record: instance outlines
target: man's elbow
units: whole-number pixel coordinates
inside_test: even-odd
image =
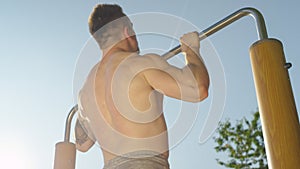
[[[76,149],[81,152],[87,152],[88,150],[83,148],[83,147],[77,144],[76,145]]]
[[[208,90],[208,86],[204,85],[200,85],[202,86],[198,86],[198,92],[194,92],[199,94],[196,94],[192,102],[196,103],[199,102],[200,102],[204,100],[208,97],[209,93]]]
[[[208,90],[208,86],[204,85],[202,86],[200,86],[199,89],[199,101],[202,101],[206,99],[207,98],[209,94]]]
[[[77,142],[76,145],[76,149],[81,152],[83,152],[83,153],[88,151],[91,147],[92,146],[83,145],[79,145]]]

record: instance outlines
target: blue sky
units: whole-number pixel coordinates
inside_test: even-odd
[[[70,108],[77,102],[73,100],[73,79],[80,54],[90,37],[87,26],[87,19],[94,5],[98,3],[115,3],[120,4],[128,15],[133,15],[138,13],[151,12],[169,14],[186,20],[202,30],[211,25],[240,8],[249,6],[259,9],[265,18],[269,37],[276,38],[282,41],[287,61],[292,62],[294,66],[289,70],[297,107],[300,103],[300,75],[300,60],[298,56],[299,32],[298,13],[299,1],[278,1],[213,0],[161,1],[156,0],[148,1],[62,1],[55,0],[51,1],[23,1],[9,0],[0,2],[0,20],[1,24],[0,33],[0,73],[1,77],[0,90],[1,115],[2,119],[0,126],[1,133],[0,142],[0,155],[10,153],[12,157],[5,160],[14,160],[23,165],[11,169],[48,169],[53,168],[54,150],[55,143],[63,139],[65,118]],[[257,40],[257,36],[253,20],[249,16],[210,36],[209,40],[217,52],[224,69],[226,82],[226,100],[222,120],[229,118],[236,121],[244,116],[250,117],[252,112],[257,111],[257,105],[249,56],[249,47]],[[200,105],[200,111],[193,127],[183,140],[171,150],[170,162],[173,169],[186,168],[223,168],[216,164],[215,158],[220,157],[213,149],[215,144],[211,138],[200,145],[199,138],[212,98],[210,97]],[[77,154],[77,169],[90,168],[99,168],[103,165],[99,149],[96,145],[90,152]],[[172,125],[177,116],[168,112],[178,108],[177,102],[169,99],[166,110],[168,124]],[[154,37],[141,37],[139,41],[142,48],[146,49],[153,44],[153,48],[164,46],[156,42]],[[165,50],[177,45],[176,41],[172,41],[172,44],[167,44]],[[208,66],[209,71],[215,67]],[[202,56],[207,60],[210,56]],[[8,162],[4,161],[0,163],[4,165]],[[216,91],[212,86],[211,92]]]

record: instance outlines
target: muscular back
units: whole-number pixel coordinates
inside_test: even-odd
[[[118,155],[138,150],[150,150],[162,153],[167,157],[168,143],[165,120],[162,112],[163,94],[153,89],[145,77],[143,72],[147,69],[151,69],[155,68],[147,61],[147,56],[141,56],[130,53],[120,52],[113,55],[104,57],[101,61],[91,72],[81,93],[81,104],[84,105],[93,98],[86,98],[94,96],[97,111],[89,109],[86,115],[90,122],[90,128],[94,131],[92,132],[102,148],[105,161],[106,161]],[[85,96],[85,93],[91,93],[90,90],[94,90],[93,95]]]

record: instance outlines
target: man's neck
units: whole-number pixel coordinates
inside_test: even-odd
[[[103,50],[103,56],[102,58],[113,55],[117,53],[138,53],[138,51],[134,52],[129,50],[122,49],[124,48],[112,47],[114,48],[111,48],[107,50]]]

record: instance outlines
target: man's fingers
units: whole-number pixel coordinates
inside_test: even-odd
[[[193,32],[187,33],[183,35],[180,39],[181,45],[181,49],[184,53],[189,48],[195,49],[199,49],[200,48],[200,44],[199,33],[195,31]]]

